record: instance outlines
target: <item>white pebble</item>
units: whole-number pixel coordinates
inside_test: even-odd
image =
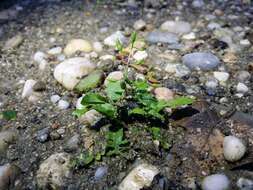
[[[144,22],[141,18],[140,20],[137,20],[134,24],[134,26],[133,26],[135,30],[143,30],[146,26],[145,20]]]
[[[94,42],[93,44],[93,48],[95,52],[99,52],[98,53],[103,51],[103,47],[102,43],[98,42]]]
[[[58,95],[52,95],[50,98],[51,102],[53,103],[57,103],[60,99],[61,97]]]
[[[32,79],[30,79],[26,81],[24,85],[22,94],[22,98],[25,98],[31,96],[31,95],[33,92],[33,86],[35,85],[36,81]]]
[[[205,190],[225,190],[229,188],[230,181],[229,180],[226,175],[220,174],[216,174],[212,175],[205,177],[202,183],[202,189]]]
[[[145,60],[148,56],[147,52],[145,51],[137,51],[133,56],[133,58],[137,61]]]
[[[229,73],[225,72],[215,72],[213,73],[215,78],[220,82],[226,82],[227,81],[229,77]]]
[[[246,147],[242,141],[238,138],[234,136],[226,136],[224,139],[223,146],[223,150],[224,156],[226,160],[232,162],[240,160],[244,155],[246,151]]]
[[[58,108],[63,110],[68,108],[70,104],[68,104],[70,103],[64,100],[60,100],[58,103]]]
[[[60,47],[53,47],[55,48],[51,48],[50,51],[49,49],[47,53],[51,55],[56,55],[61,54],[62,50],[62,48]]]
[[[84,95],[79,98],[78,99],[76,103],[76,109],[81,109],[85,108],[85,106],[81,104],[81,100],[82,101]]]
[[[241,83],[239,82],[236,88],[237,92],[240,93],[244,94],[244,93],[248,92],[249,88],[243,83]]]

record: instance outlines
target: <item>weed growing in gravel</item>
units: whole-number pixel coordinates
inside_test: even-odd
[[[124,77],[122,80],[109,80],[104,89],[98,93],[89,92],[82,99],[81,103],[84,107],[83,109],[74,111],[74,115],[80,117],[88,111],[93,109],[104,115],[110,122],[111,128],[112,130],[108,131],[106,135],[107,143],[105,153],[100,155],[101,156],[105,155],[108,156],[122,155],[122,153],[128,149],[129,142],[124,137],[124,130],[127,125],[124,121],[130,120],[135,117],[142,117],[145,121],[152,120],[158,120],[164,122],[167,115],[164,111],[165,108],[171,108],[173,109],[190,104],[194,101],[190,98],[186,97],[177,97],[169,101],[161,100],[157,100],[154,95],[150,91],[151,85],[145,80],[140,80],[134,81],[129,79],[128,74],[128,68],[133,56],[135,43],[138,35],[134,32],[131,36],[129,45],[130,49],[127,56]],[[159,141],[164,149],[169,149],[170,145],[162,138],[159,127],[150,127],[150,132],[153,139]],[[88,155],[80,158],[78,162],[82,162],[85,165],[90,164],[96,157]],[[119,54],[126,54],[123,44],[118,40],[115,48]]]

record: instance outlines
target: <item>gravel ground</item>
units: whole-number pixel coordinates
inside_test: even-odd
[[[143,2],[139,1],[80,1],[42,0],[40,1],[22,1],[9,8],[0,11],[0,111],[13,110],[17,111],[17,119],[9,121],[3,118],[0,121],[0,190],[9,189],[39,189],[38,175],[41,164],[53,154],[64,152],[73,158],[89,150],[89,143],[94,142],[93,149],[97,153],[104,147],[106,126],[99,131],[87,129],[83,131],[82,124],[72,113],[76,106],[76,102],[80,95],[72,90],[66,90],[54,77],[54,68],[60,63],[63,58],[52,55],[46,58],[47,64],[43,70],[33,56],[39,51],[47,54],[48,50],[57,47],[65,48],[70,40],[79,38],[94,42],[98,41],[102,43],[106,37],[119,30],[128,38],[131,32],[139,28],[133,28],[135,22],[141,18],[145,23],[145,28],[141,28],[137,33],[139,38],[144,38],[152,31],[159,28],[166,20],[180,20],[190,23],[190,35],[178,34],[179,42],[175,44],[154,43],[146,42],[148,57],[146,61],[152,71],[153,77],[163,86],[168,88],[178,95],[194,96],[197,100],[189,110],[183,108],[172,113],[172,122],[161,128],[164,138],[173,146],[168,150],[157,147],[149,133],[146,125],[142,122],[130,122],[125,135],[131,143],[129,152],[125,156],[105,157],[100,161],[96,161],[86,168],[71,169],[71,174],[60,180],[60,185],[55,186],[55,182],[50,181],[41,189],[107,189],[116,189],[124,178],[134,166],[141,162],[145,162],[158,168],[160,172],[149,186],[142,189],[200,189],[201,183],[204,177],[216,173],[223,173],[229,178],[231,183],[229,189],[243,189],[236,185],[239,178],[249,179],[253,183],[253,98],[252,93],[253,79],[252,75],[253,69],[253,29],[253,7],[248,1],[208,1],[204,2],[187,0],[183,1],[147,1]],[[221,64],[213,69],[207,70],[193,70],[183,67],[182,57],[186,54],[194,52],[209,52],[218,57]],[[223,155],[223,138],[229,135],[234,135],[247,143],[247,151],[243,158],[235,162],[228,162]],[[39,99],[33,100],[21,97],[25,82],[29,79],[42,82],[42,89],[39,93]],[[93,57],[89,54],[91,60],[95,65],[102,61],[98,58],[104,55],[116,55],[114,48],[105,46],[103,50]],[[62,100],[66,100],[70,105],[67,109],[61,109],[49,99],[54,94],[59,95]],[[69,140],[76,134],[80,140],[78,144],[72,151],[66,150]],[[106,76],[113,71],[123,69],[117,59],[111,67],[107,67],[103,70]],[[103,178],[95,180],[94,176],[97,169],[103,165],[108,170]],[[55,172],[65,173],[57,170],[64,167],[57,166],[41,178],[46,179]],[[47,136],[45,141],[37,139],[42,128]],[[8,135],[1,135],[6,131],[15,133],[15,138],[6,140]],[[172,71],[168,65],[179,64],[177,72]],[[8,163],[12,166],[7,174],[2,169]],[[78,52],[73,56],[87,57],[88,53]],[[135,77],[139,71],[131,68],[129,73]],[[215,77],[215,71],[222,75],[222,79]],[[7,141],[8,147],[2,148],[3,141]],[[9,45],[5,42],[12,38],[14,42]],[[215,85],[211,87],[206,83],[214,81]],[[229,79],[224,79],[224,73],[229,74]],[[252,184],[247,190],[253,189]]]

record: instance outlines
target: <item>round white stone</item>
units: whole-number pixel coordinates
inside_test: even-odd
[[[93,48],[95,52],[99,52],[98,53],[103,51],[103,47],[102,43],[98,42],[94,42],[93,44]]]
[[[133,58],[137,61],[145,60],[148,56],[147,52],[145,51],[137,51],[133,56]]]
[[[224,156],[226,160],[232,162],[240,160],[244,155],[246,151],[246,147],[242,141],[238,138],[234,136],[226,136],[224,139],[223,146],[223,150]]]
[[[70,104],[68,104],[70,103],[64,100],[60,100],[58,103],[58,108],[63,110],[68,108]]]
[[[240,93],[244,94],[244,93],[248,92],[249,88],[243,83],[239,82],[237,86],[236,87],[237,92]]]
[[[229,188],[230,181],[229,180],[226,175],[220,174],[216,174],[212,175],[205,177],[202,183],[202,189],[205,190],[225,190]]]
[[[117,41],[119,40],[121,43],[124,43],[126,40],[125,36],[119,31],[118,31],[114,33],[108,37],[104,39],[104,44],[110,46],[115,46]]]
[[[57,103],[59,101],[61,97],[58,95],[53,95],[50,97],[50,101],[53,103]]]
[[[229,77],[229,73],[225,72],[215,72],[213,73],[215,78],[220,82],[226,82],[227,81]]]
[[[64,53],[68,56],[72,55],[78,51],[88,53],[92,51],[92,47],[89,41],[88,41],[81,39],[72,39],[66,46],[64,50]]]
[[[31,96],[33,92],[33,86],[35,85],[36,81],[32,79],[30,79],[26,81],[24,85],[22,94],[22,98],[25,98]]]

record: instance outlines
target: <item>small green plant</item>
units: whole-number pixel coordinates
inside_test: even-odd
[[[81,153],[80,155],[72,160],[72,167],[75,168],[80,168],[89,166],[94,160],[94,156],[91,154],[87,154]]]
[[[5,110],[7,111],[3,111],[2,114],[1,113],[3,119],[8,120],[15,120],[17,116],[17,112],[13,110]]]
[[[79,117],[88,111],[94,109],[105,116],[110,122],[110,129],[106,134],[106,142],[105,153],[96,155],[92,157],[88,156],[88,158],[84,157],[80,159],[84,165],[91,163],[94,160],[100,160],[104,155],[108,156],[121,155],[129,148],[129,142],[124,137],[124,129],[128,125],[124,122],[136,116],[145,118],[145,121],[153,119],[158,120],[163,122],[167,120],[165,111],[164,113],[165,108],[171,108],[173,109],[193,103],[193,99],[186,97],[177,97],[169,101],[161,100],[157,100],[150,90],[153,87],[145,80],[132,81],[128,77],[128,67],[134,52],[134,47],[137,37],[136,31],[130,36],[130,50],[128,53],[127,60],[125,68],[124,77],[122,80],[109,80],[101,91],[96,93],[92,92],[87,93],[82,99],[81,103],[84,107],[83,109],[75,110],[72,114]],[[153,139],[159,141],[164,149],[169,149],[171,145],[166,141],[162,135],[159,127],[152,127],[149,131]],[[123,45],[118,39],[115,49],[121,54],[124,50]],[[134,105],[129,107],[130,102],[135,104]],[[127,107],[127,112],[122,111]],[[143,60],[142,62],[139,64],[143,64]]]
[[[122,155],[122,152],[126,150],[127,150],[128,141],[123,139],[125,138],[124,137],[123,128],[122,128],[115,132],[113,131],[109,131],[106,136],[107,140],[107,144],[106,147],[107,151],[106,155],[109,156],[118,155]]]

